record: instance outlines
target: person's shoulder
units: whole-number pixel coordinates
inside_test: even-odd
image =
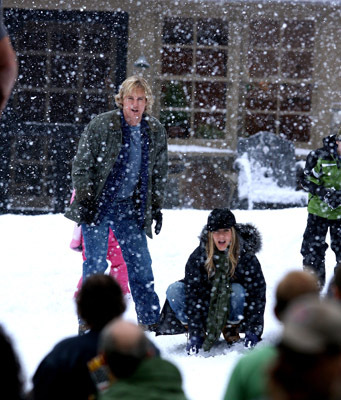
[[[276,356],[278,352],[276,347],[272,345],[262,345],[264,346],[257,347],[253,349],[248,353],[239,359],[237,364],[239,368],[243,369],[248,368],[251,370],[258,368],[264,365],[268,365]]]
[[[89,127],[92,128],[107,126],[107,127],[116,125],[120,127],[120,110],[115,109],[115,110],[108,111],[97,115],[89,122]]]
[[[149,126],[152,131],[159,131],[163,129],[165,129],[164,128],[160,121],[156,118],[149,114],[146,114],[145,117],[145,119]]]
[[[194,260],[203,261],[201,260],[204,256],[204,260],[207,257],[205,248],[202,244],[200,244],[193,250],[189,257],[189,261],[196,261]]]
[[[250,223],[237,223],[236,226],[236,230],[239,236],[240,243],[241,249],[241,254],[247,254],[254,255],[261,251],[262,247],[262,236],[260,232],[257,227]]]
[[[71,352],[78,348],[84,347],[85,348],[90,346],[97,345],[98,341],[99,333],[91,331],[83,335],[79,336],[79,335],[66,338],[62,340],[56,344],[52,351],[53,353],[60,354],[65,353],[70,351]]]

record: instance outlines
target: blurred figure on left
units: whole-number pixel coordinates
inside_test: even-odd
[[[3,23],[2,1],[0,0],[0,117],[6,105],[9,98],[17,76],[17,70],[18,70],[16,57],[9,38]]]
[[[98,342],[101,330],[113,319],[122,315],[126,308],[120,286],[110,275],[96,274],[88,278],[83,284],[78,294],[76,301],[78,315],[89,329],[87,333],[63,339],[46,355],[39,365],[33,377],[33,388],[30,399],[39,400],[84,400],[95,399],[98,391],[86,364],[97,355]]]
[[[23,381],[22,372],[19,360],[16,354],[11,341],[7,334],[5,332],[0,324],[0,352],[3,366],[1,374],[0,382],[1,388],[1,398],[7,399],[20,400],[24,400],[25,398],[23,387]]]

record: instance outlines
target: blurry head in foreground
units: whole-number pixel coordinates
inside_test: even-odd
[[[314,295],[319,296],[319,287],[318,280],[316,276],[306,271],[299,270],[295,270],[290,272],[285,275],[279,283],[276,290],[276,302],[274,310],[277,318],[281,321],[283,314],[287,308],[291,301],[301,296],[306,295]]]
[[[270,398],[274,400],[298,399],[303,400],[316,400],[327,399],[332,400],[341,399],[341,306],[335,302],[328,300],[321,301],[315,296],[304,296],[292,302],[283,316],[284,329],[281,341],[278,346],[279,354],[270,372],[270,380],[269,384]]]
[[[126,308],[121,288],[114,278],[108,275],[102,274],[97,274],[91,276],[84,282],[76,298],[78,315],[88,325],[90,329],[99,331],[111,320],[119,316],[124,312]]]
[[[102,331],[99,344],[99,351],[104,357],[106,364],[108,365],[111,372],[117,379],[122,379],[130,377],[136,370],[142,361],[155,355],[155,348],[147,338],[144,333],[141,327],[137,325],[122,319],[116,319],[107,325]]]

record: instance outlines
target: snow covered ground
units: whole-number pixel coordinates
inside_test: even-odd
[[[39,362],[58,340],[77,333],[77,322],[73,294],[81,272],[81,255],[69,249],[69,244],[73,229],[73,223],[61,215],[25,216],[4,215],[0,217],[1,269],[0,291],[1,295],[0,320],[7,332],[11,335],[22,363],[27,381],[27,386],[31,386],[31,378]],[[258,255],[267,283],[267,303],[265,317],[264,341],[259,346],[273,340],[280,333],[280,328],[272,312],[274,292],[278,282],[287,271],[301,267],[300,247],[307,216],[306,208],[294,208],[282,210],[234,210],[238,222],[252,222],[258,227],[263,237],[263,249]],[[182,372],[185,392],[190,400],[211,399],[216,400],[222,399],[228,379],[234,365],[240,356],[247,351],[240,345],[229,351],[222,340],[210,353],[200,353],[196,356],[187,356],[185,352],[186,339],[184,335],[157,337],[148,333],[160,349],[163,356],[176,364]],[[210,211],[188,210],[165,210],[163,228],[160,235],[149,241],[150,251],[152,256],[156,290],[163,305],[167,286],[184,275],[184,267],[188,257],[198,243],[198,237]],[[327,269],[327,280],[330,279],[335,263],[334,254],[328,248],[326,261]],[[135,321],[134,303],[130,300],[125,317]]]

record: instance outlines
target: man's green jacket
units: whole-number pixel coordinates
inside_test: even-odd
[[[72,181],[76,194],[74,200],[65,214],[66,217],[78,223],[81,223],[80,212],[83,206],[79,203],[85,200],[97,200],[103,189],[107,179],[118,157],[122,145],[121,110],[114,110],[99,115],[92,120],[87,126],[80,139],[77,152],[72,167]],[[165,129],[157,119],[148,115],[145,115],[149,128],[148,188],[144,226],[147,235],[152,238],[152,209],[161,209],[163,204],[163,199],[167,175],[168,164],[167,147],[167,138]],[[140,206],[135,204],[137,208]]]

